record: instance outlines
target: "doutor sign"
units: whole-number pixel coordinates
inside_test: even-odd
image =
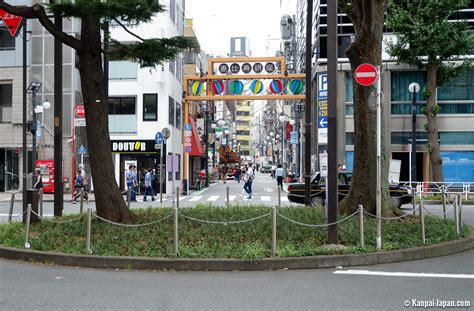
[[[377,77],[377,72],[376,67],[371,64],[365,63],[360,65],[356,68],[354,75],[355,81],[359,84],[363,86],[369,86],[373,84],[376,81]]]

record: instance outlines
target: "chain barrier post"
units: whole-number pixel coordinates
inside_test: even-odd
[[[273,206],[275,207],[272,207],[272,257],[276,257],[277,249],[277,207]]]
[[[176,205],[178,209],[179,207],[179,195],[180,197],[179,190],[179,186],[177,186],[176,189]]]
[[[132,190],[130,186],[127,190],[127,205],[128,209],[130,209],[131,203],[131,192]]]
[[[412,195],[412,202],[413,212],[413,216],[415,216],[416,212],[416,194],[413,190]]]
[[[229,195],[229,192],[230,190],[228,185],[226,188],[226,204],[228,209],[230,205]]]
[[[459,222],[460,230],[461,230],[464,224],[463,223],[463,209],[462,200],[462,196],[463,195],[459,194]]]
[[[447,219],[446,210],[446,196],[444,186],[442,189],[442,195],[443,201],[442,199],[443,207],[443,213],[445,221]]]
[[[278,189],[278,207],[281,207],[281,193],[280,189],[281,190],[279,186],[277,187]]]
[[[41,189],[39,189],[39,211],[40,217],[43,217],[43,190]]]
[[[86,253],[88,254],[92,254],[91,245],[91,232],[92,214],[92,208],[93,207],[89,206],[87,208],[87,222],[86,241]]]
[[[458,203],[459,195],[456,195],[454,205],[454,216],[455,224],[456,234],[459,238],[460,233],[459,226],[459,218],[458,207]]]
[[[360,243],[360,247],[365,247],[364,232],[364,212],[363,205],[361,204],[359,204],[359,221]]]
[[[420,225],[421,231],[421,239],[423,243],[424,245],[425,243],[425,232],[424,215],[424,209],[423,211],[424,206],[423,201],[420,201],[419,206]]]
[[[13,209],[14,205],[15,197],[15,192],[12,192],[11,196],[9,212],[8,217],[8,223],[11,224],[12,220]]]
[[[28,204],[27,207],[27,211],[25,228],[25,232],[24,247],[28,249],[30,248],[30,245],[28,241],[29,239],[30,222],[31,218],[31,204]]]
[[[82,215],[83,211],[83,196],[84,198],[83,188],[80,188],[80,193],[79,191],[80,197],[80,212]]]
[[[179,253],[178,230],[178,209],[177,205],[173,208],[174,224],[174,233],[173,237],[174,247],[174,256],[175,258],[179,257]]]

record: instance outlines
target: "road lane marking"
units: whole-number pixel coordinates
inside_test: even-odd
[[[234,201],[236,197],[235,195],[230,195],[229,197],[229,201]]]
[[[180,195],[179,200],[180,201],[182,201],[186,199],[187,197],[188,196],[181,197]]]
[[[283,196],[279,198],[282,200],[280,201],[285,202],[289,202],[289,200],[287,196]]]
[[[192,202],[197,201],[198,201],[204,196],[196,196],[192,197],[189,201],[194,201]]]
[[[261,196],[261,201],[271,201],[271,200],[270,196]]]
[[[474,274],[450,274],[428,273],[423,273],[401,272],[389,272],[379,271],[357,270],[346,270],[344,271],[338,270],[333,272],[334,274],[357,275],[385,276],[411,277],[437,278],[453,278],[470,279],[474,279]]]
[[[211,196],[206,200],[212,202],[216,201],[219,197],[218,195],[214,195],[212,196]]]

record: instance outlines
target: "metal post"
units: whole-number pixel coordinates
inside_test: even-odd
[[[305,205],[307,206],[311,205],[311,165],[311,142],[312,99],[311,101],[312,93],[312,38],[313,0],[307,0],[306,33],[306,54],[305,61],[306,83],[305,119],[305,172],[304,176],[305,184]]]
[[[63,58],[62,43],[59,39],[55,38],[54,43],[54,169],[54,216],[62,216],[62,212],[64,204],[63,183],[63,113],[63,68],[62,64]],[[62,17],[58,15],[54,18],[55,27],[61,31],[63,27],[62,22]]]
[[[230,189],[228,185],[226,188],[226,197],[227,207],[231,206],[230,205],[229,195]]]
[[[413,216],[415,216],[416,212],[416,195],[412,187],[412,200],[413,212]]]
[[[442,196],[443,212],[443,216],[445,220],[447,219],[446,210],[446,196],[444,187],[443,185],[442,192]]]
[[[160,203],[162,203],[163,181],[163,175],[164,171],[166,171],[163,167],[163,155],[165,143],[164,145],[164,138],[163,140],[160,152],[160,168],[159,172],[160,174],[159,179],[160,199]]]
[[[32,124],[31,128],[32,136],[32,154],[31,158],[32,172],[32,188],[34,188],[36,173],[35,168],[36,170],[36,134],[38,129],[37,128],[37,122],[35,110],[36,104],[36,95],[38,90],[37,88],[33,88],[32,93]]]
[[[179,240],[178,231],[178,208],[176,205],[173,209],[174,223],[174,233],[173,237],[174,247],[174,256],[175,258],[179,257],[179,243],[178,238]]]
[[[91,231],[92,213],[92,207],[90,206],[88,206],[87,211],[87,223],[86,242],[86,250],[87,254],[91,254],[92,253],[91,248]]]
[[[281,207],[281,190],[279,186],[277,187],[278,189],[278,207]]]
[[[29,237],[29,233],[31,216],[31,204],[28,204],[27,206],[26,217],[25,232],[24,247],[26,248],[30,248],[30,245],[28,241]]]
[[[272,257],[276,257],[277,249],[277,209],[274,205],[274,207],[272,207]]]
[[[414,184],[417,180],[416,167],[416,118],[417,120],[416,111],[417,113],[416,104],[416,97],[417,91],[415,86],[412,96],[412,131],[411,152],[411,179]]]
[[[22,105],[23,103],[22,112],[22,169],[23,173],[22,176],[23,180],[22,187],[22,210],[24,214],[27,209],[27,176],[28,172],[27,161],[28,161],[27,156],[27,95],[27,20],[25,17],[23,20],[22,40],[23,58],[22,64],[23,76],[23,94]],[[25,221],[25,216],[23,216],[23,221]]]
[[[328,223],[337,223],[338,207],[337,157],[338,136],[337,133],[337,80],[337,63],[338,59],[337,52],[338,48],[337,25],[338,16],[337,11],[337,1],[327,1],[327,22],[328,26],[327,30],[328,54],[328,173],[326,190],[328,197]],[[328,226],[328,242],[331,244],[338,244],[338,224]],[[310,43],[307,47],[312,47]]]
[[[176,189],[176,205],[178,209],[179,207],[179,197],[180,195],[179,190],[179,186],[177,186]]]
[[[377,164],[377,169],[376,192],[376,214],[377,218],[376,223],[376,249],[381,251],[382,243],[381,220],[381,157],[381,99],[380,95],[381,89],[381,73],[380,66],[377,66],[377,121]]]
[[[8,223],[11,224],[13,211],[14,204],[15,198],[15,192],[12,192],[10,204],[10,206],[8,218]]]
[[[83,188],[80,188],[80,212],[82,215],[83,211]]]
[[[42,189],[39,189],[38,194],[39,192],[39,213],[40,217],[43,217],[43,193]]]
[[[130,209],[131,203],[131,192],[132,190],[130,186],[127,190],[127,205],[128,209]]]
[[[423,201],[420,201],[419,206],[420,225],[421,231],[421,239],[424,245],[426,243],[425,236],[425,232],[424,215],[424,206]]]
[[[205,171],[206,175],[205,186],[207,189],[209,186],[209,168],[208,170],[209,162],[208,152],[209,144],[209,111],[210,105],[209,101],[206,102],[205,121],[205,135],[204,133],[205,141],[205,148],[206,148],[204,153],[205,155]]]
[[[363,205],[359,204],[359,223],[360,241],[360,247],[365,247],[364,232],[364,212]]]
[[[461,230],[463,226],[463,213],[462,198],[462,194],[459,194],[459,225]]]
[[[459,238],[460,232],[459,225],[459,221],[458,204],[458,196],[456,196],[454,204],[454,216],[455,224],[456,234]]]

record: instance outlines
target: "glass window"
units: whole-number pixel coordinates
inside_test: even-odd
[[[134,97],[110,97],[109,100],[109,114],[113,115],[117,114],[126,115],[132,115],[136,114],[135,105],[136,105],[136,101]]]
[[[173,98],[171,97],[169,97],[169,119],[168,123],[174,126],[175,122],[175,102]]]
[[[181,128],[181,104],[177,102],[176,103],[176,112],[175,110],[176,116],[176,122],[175,126],[179,129]]]
[[[346,132],[346,143],[344,144],[349,145],[354,145],[354,132]]]
[[[474,70],[470,70],[465,73],[452,79],[452,80],[443,85],[438,88],[438,100],[474,100]]]
[[[246,136],[250,135],[250,131],[248,130],[237,130],[236,133],[238,135],[248,135]]]
[[[129,80],[137,79],[138,73],[138,67],[137,63],[129,61],[117,60],[119,61],[110,61],[109,64],[109,79],[112,80],[120,80],[131,79]]]
[[[0,84],[0,123],[11,123],[12,121],[12,84]]]
[[[411,142],[411,138],[412,133],[410,132],[392,132],[391,135],[391,144],[400,145],[406,145]],[[427,140],[427,132],[416,132],[416,142],[418,145],[422,145],[426,144]]]
[[[426,71],[391,71],[391,101],[407,101],[411,102],[412,98],[412,94],[408,90],[410,83],[415,82],[419,83],[422,91],[426,84]],[[416,97],[417,101],[421,101],[425,99],[422,92],[418,92]]]
[[[474,182],[474,151],[465,151],[463,152],[441,152],[441,156],[443,160],[442,167],[444,177],[446,182]]]
[[[411,113],[412,104],[410,103],[405,104],[399,103],[394,103],[396,104],[391,104],[391,114],[394,115],[400,115],[409,114],[409,116],[412,112]],[[423,113],[422,110],[425,105],[425,103],[417,103],[417,114],[421,114]]]
[[[446,145],[474,145],[474,132],[460,131],[456,131],[452,132],[439,132],[441,144]]]
[[[158,94],[143,94],[143,121],[155,121],[157,120],[158,98]]]
[[[353,77],[352,72],[346,72],[345,77],[346,96],[345,102],[348,103],[353,103]]]
[[[0,27],[0,50],[15,50],[15,38],[12,37],[9,32],[7,28],[2,24]]]

